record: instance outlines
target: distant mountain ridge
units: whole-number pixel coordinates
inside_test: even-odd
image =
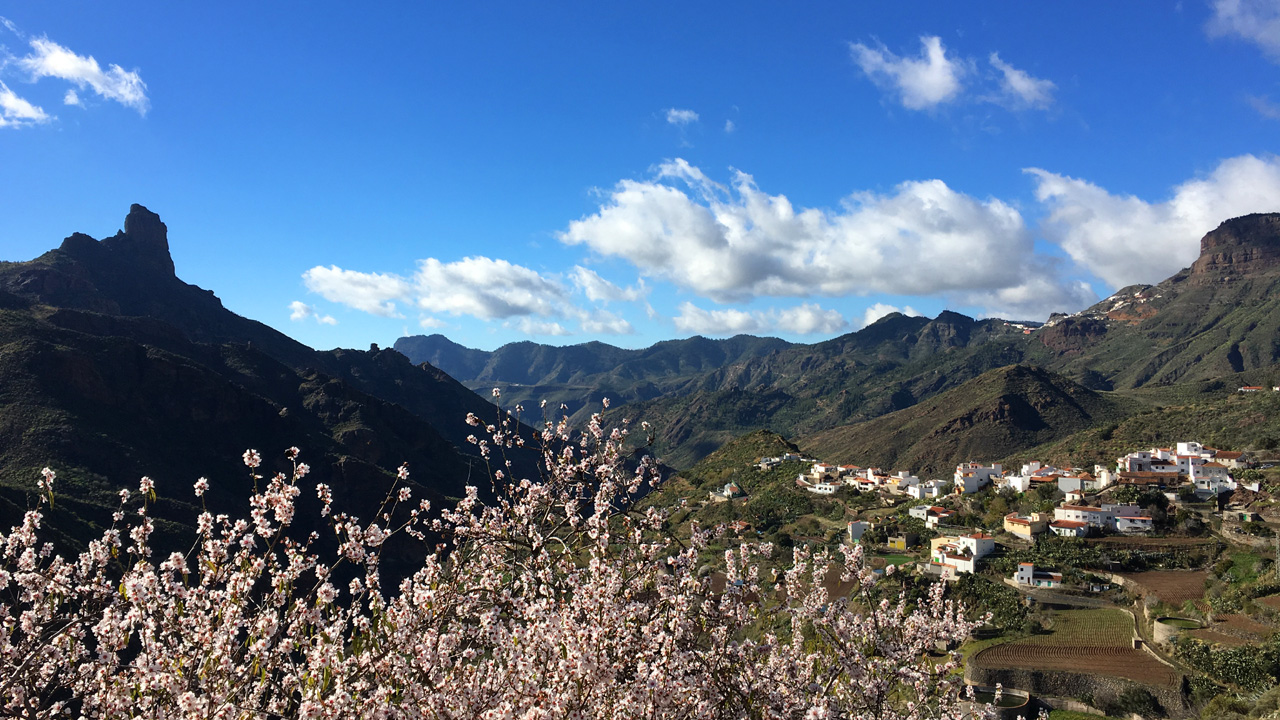
[[[628,404],[614,413],[648,421],[658,430],[658,450],[668,462],[685,468],[736,435],[763,427],[796,438],[898,412],[995,369],[1020,364],[1039,366],[1093,390],[1122,390],[1206,379],[1274,367],[1280,360],[1280,213],[1250,215],[1225,221],[1201,241],[1202,256],[1190,267],[1156,286],[1129,286],[1080,313],[1054,316],[1043,326],[992,319],[977,320],[948,310],[933,319],[892,314],[856,332],[810,345],[743,336],[718,341],[700,337],[663,342],[642,350],[625,350],[598,343],[559,348],[531,343],[513,343],[490,353],[464,348],[440,336],[401,338],[395,346],[411,358],[435,363],[469,386],[504,385],[523,399],[569,403],[571,411],[594,410],[603,395]]]

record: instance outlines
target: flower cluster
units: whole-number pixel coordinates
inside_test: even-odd
[[[44,496],[19,526],[0,536],[0,716],[43,717],[273,718],[902,718],[908,720],[963,716],[955,659],[929,657],[936,644],[965,637],[975,625],[937,591],[917,607],[878,597],[859,548],[848,548],[842,558],[798,548],[787,572],[765,578],[756,564],[773,549],[745,543],[725,553],[723,587],[696,570],[717,530],[694,527],[687,545],[665,535],[666,512],[634,502],[659,479],[653,461],[626,462],[626,427],[606,432],[598,414],[580,434],[563,421],[542,428],[545,477],[495,482],[496,499],[484,503],[475,487],[455,507],[433,510],[425,500],[409,507],[408,468],[402,467],[382,509],[369,521],[330,511],[331,490],[315,486],[336,541],[334,556],[322,559],[315,534],[299,539],[290,533],[306,467],[290,447],[293,474],[276,474],[251,496],[247,520],[203,512],[197,520],[198,542],[189,552],[154,558],[146,502],[155,493],[149,479],[139,488],[144,500],[126,527],[113,526],[76,558],[63,558],[39,539]],[[402,534],[423,542],[425,561],[396,587],[383,587],[379,563],[389,538]],[[480,448],[509,448],[524,442],[505,412]],[[840,573],[851,595],[829,598],[822,581]],[[243,458],[250,469],[261,467],[260,454],[250,449]],[[43,473],[40,488],[52,492],[54,473]]]

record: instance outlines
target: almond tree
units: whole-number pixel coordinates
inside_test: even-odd
[[[726,584],[720,591],[697,573],[699,555],[722,530],[692,527],[690,542],[680,545],[662,533],[668,512],[634,502],[659,476],[647,456],[631,470],[624,460],[628,429],[605,430],[597,414],[582,433],[572,434],[565,419],[540,431],[545,474],[539,479],[510,479],[509,463],[495,461],[493,502],[483,502],[474,486],[456,507],[435,511],[400,484],[370,521],[332,512],[330,488],[307,481],[308,467],[291,447],[292,473],[262,478],[260,454],[250,449],[243,459],[262,486],[252,494],[248,519],[201,513],[196,522],[198,540],[190,552],[154,557],[147,503],[155,498],[152,482],[142,478],[142,507],[126,512],[126,490],[114,525],[77,557],[63,558],[41,539],[42,508],[53,499],[54,472],[44,470],[37,506],[0,541],[0,717],[289,718],[825,718],[961,718],[963,699],[954,657],[929,658],[936,644],[965,638],[974,626],[937,586],[919,606],[880,597],[859,548],[845,548],[838,564],[829,552],[797,549],[788,571],[763,577],[758,562],[772,552],[770,545],[744,543],[724,553]],[[426,558],[415,572],[392,588],[383,585],[379,566],[387,539],[402,535],[424,543]],[[320,553],[318,536],[292,534],[297,497],[315,492],[334,536],[335,553]],[[474,444],[487,459],[522,444],[513,415],[503,412]],[[821,583],[832,572],[855,584],[849,597],[829,598]],[[209,485],[203,478],[193,488],[200,497]]]

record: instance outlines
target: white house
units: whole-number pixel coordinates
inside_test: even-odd
[[[1019,584],[1034,587],[1054,588],[1062,584],[1062,574],[1058,573],[1042,571],[1036,571],[1033,563],[1020,563],[1013,579]]]
[[[868,528],[872,527],[870,523],[865,521],[852,521],[848,523],[848,534],[851,542],[858,542]]]
[[[1055,508],[1054,515],[1055,520],[1062,520],[1085,523],[1089,526],[1104,529],[1109,527],[1111,515],[1098,507],[1079,505],[1068,505],[1064,504]]]
[[[1084,537],[1088,535],[1090,526],[1087,522],[1056,519],[1049,524],[1049,528],[1055,535],[1071,537]]]
[[[1130,516],[1122,516],[1115,516],[1115,527],[1118,532],[1126,534],[1139,534],[1151,532],[1153,529],[1153,521],[1152,517],[1134,515]]]
[[[1003,481],[1005,486],[1018,493],[1023,493],[1029,490],[1031,483],[1031,479],[1030,474],[1018,475],[1006,476]]]
[[[992,483],[994,479],[1000,477],[1003,473],[1001,466],[997,463],[990,466],[984,466],[979,463],[969,462],[958,465],[953,476],[953,479],[957,493],[968,494],[976,493],[982,488]]]
[[[942,483],[934,480],[910,486],[907,490],[907,494],[916,499],[921,499],[939,497],[941,494]]]
[[[937,538],[931,541],[931,558],[934,564],[938,565],[945,576],[964,573],[973,573],[977,568],[978,560],[994,551],[994,538],[982,533],[955,537]]]

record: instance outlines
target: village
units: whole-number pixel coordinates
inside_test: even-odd
[[[946,582],[964,600],[993,613],[987,627],[962,646],[965,679],[970,685],[1016,687],[1045,706],[1120,715],[1182,714],[1227,687],[1267,689],[1275,679],[1232,668],[1262,666],[1280,622],[1280,588],[1272,579],[1277,554],[1273,490],[1268,480],[1275,453],[1254,454],[1215,448],[1187,439],[1165,447],[1138,449],[1088,469],[1028,461],[1013,471],[997,463],[963,462],[948,477],[925,479],[909,471],[831,463],[796,452],[757,458],[747,472],[772,476],[789,470],[791,491],[823,508],[822,522],[798,521],[795,542],[858,544],[877,576]],[[704,503],[748,506],[753,498],[735,480],[710,488]],[[836,533],[834,502],[846,508]],[[761,529],[738,519],[735,529]]]

